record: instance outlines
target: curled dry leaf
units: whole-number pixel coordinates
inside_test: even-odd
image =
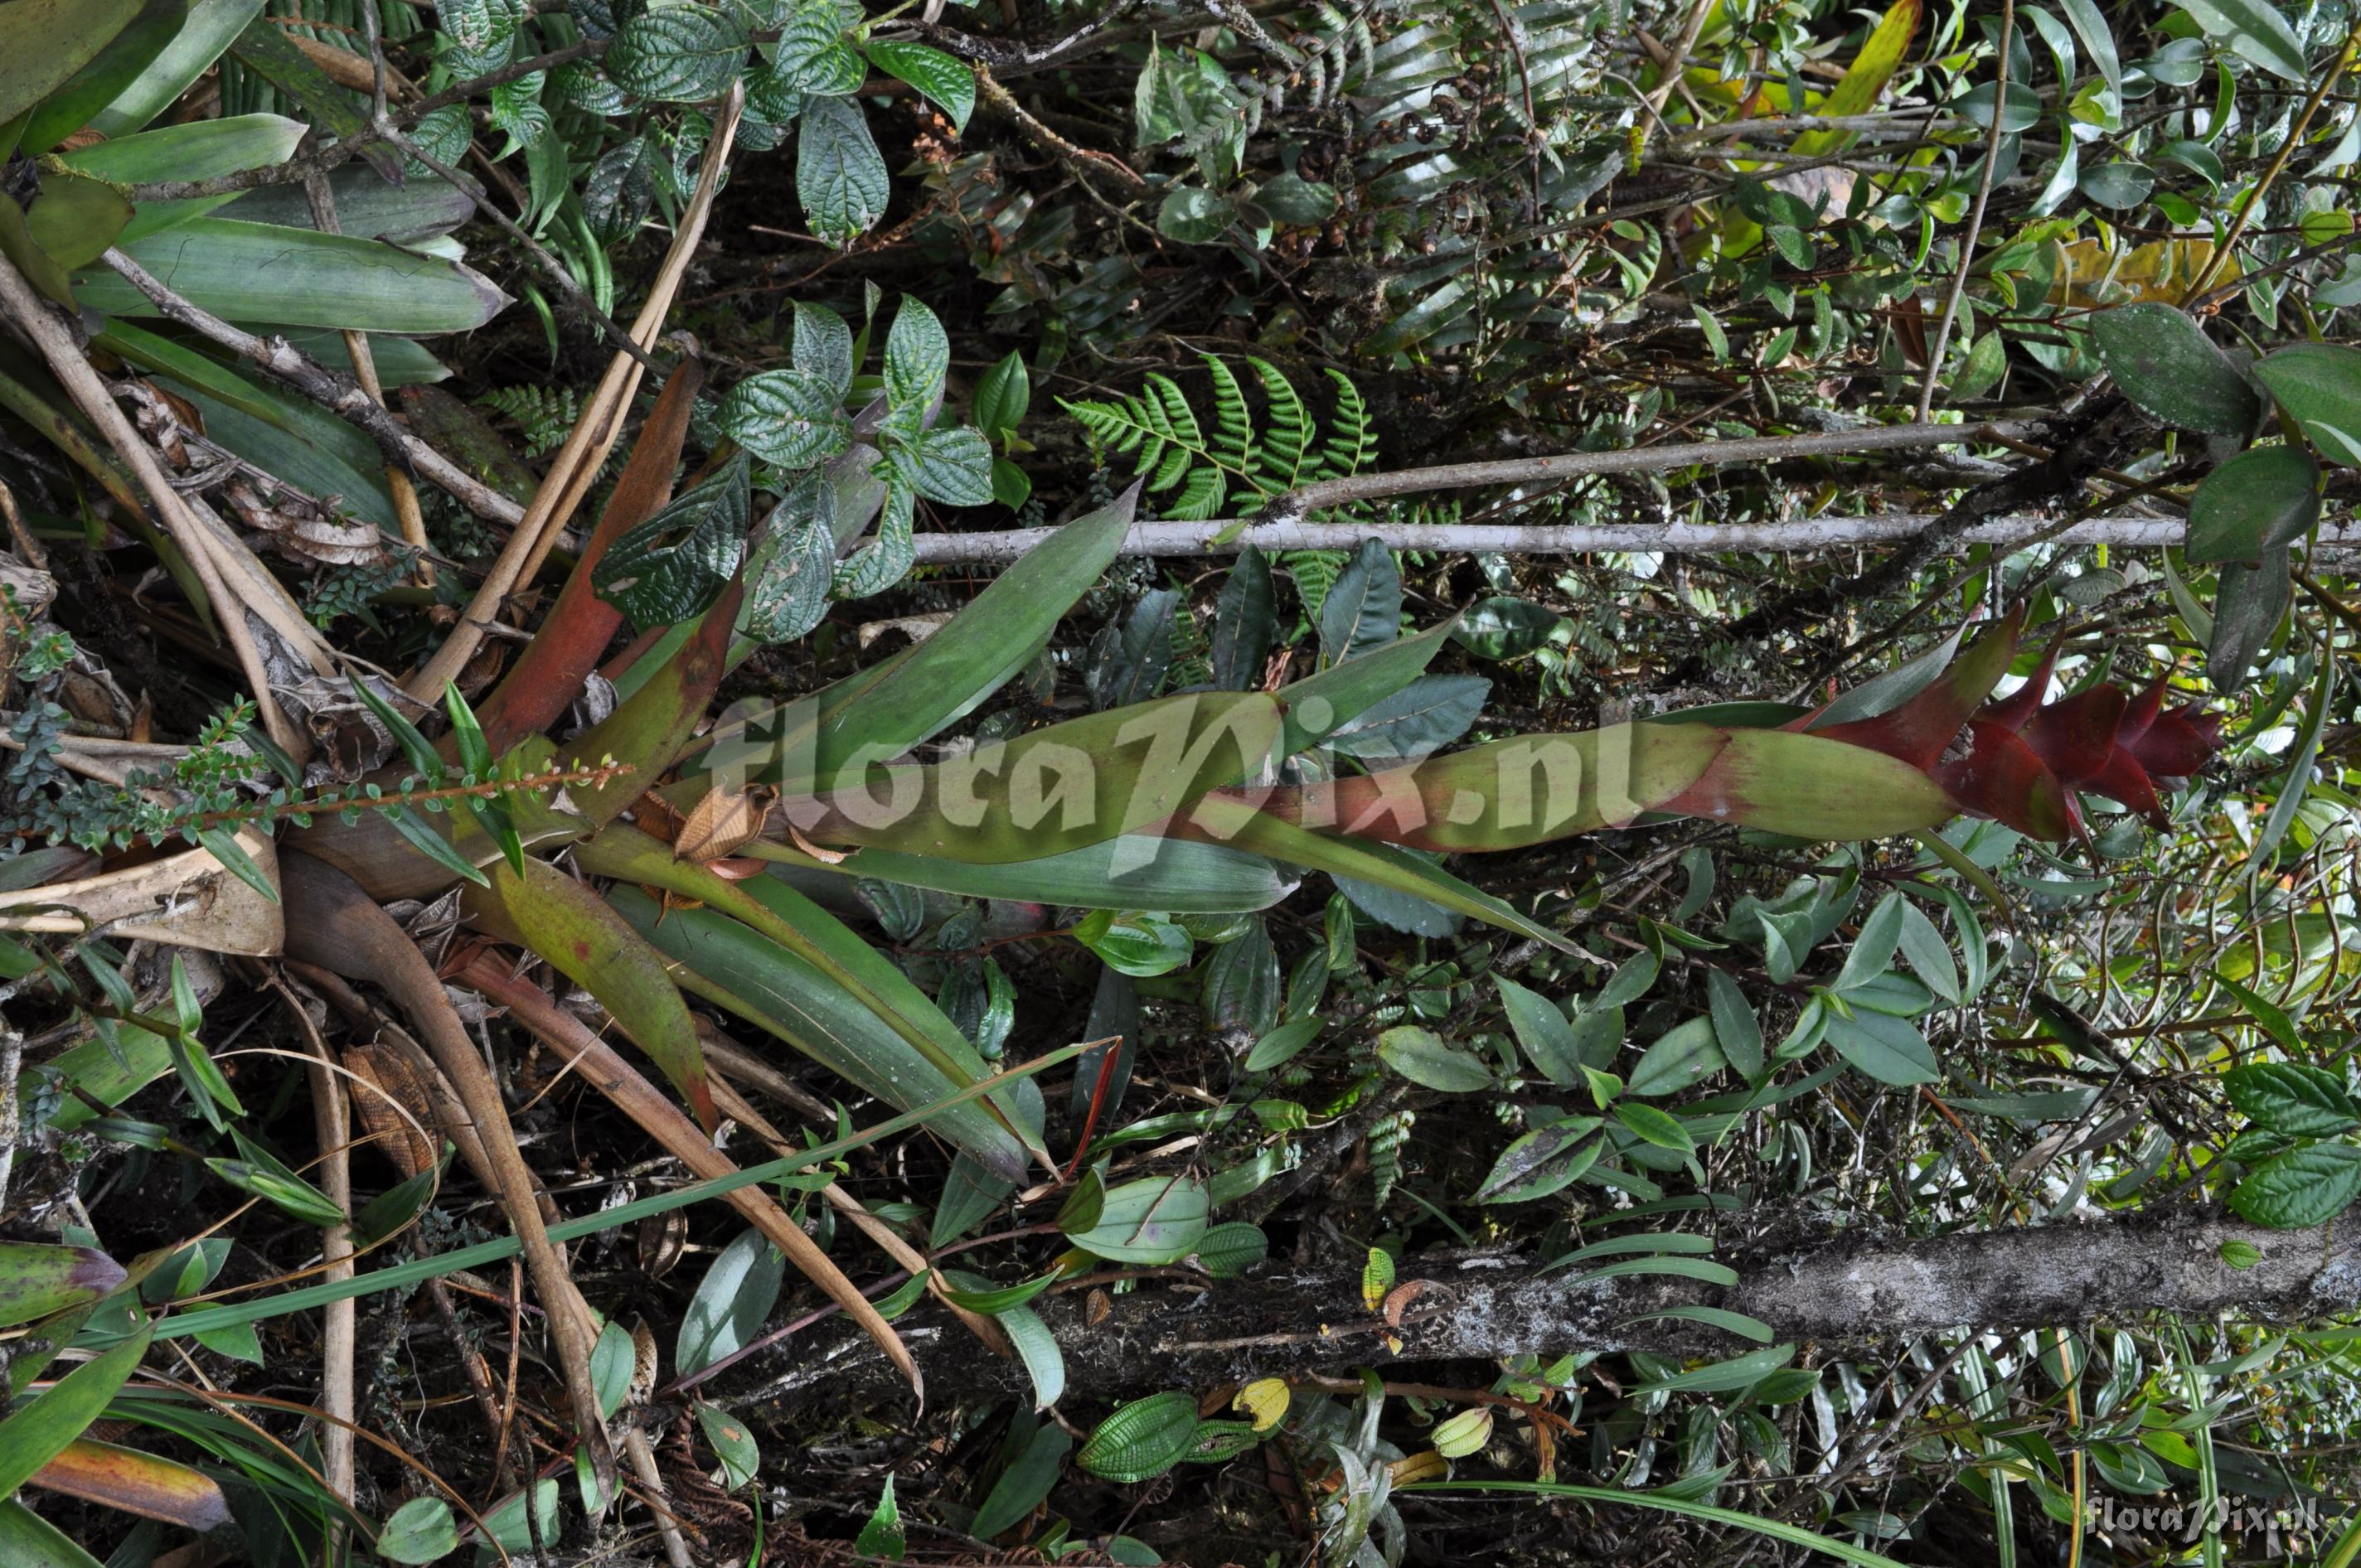
[[[759,787],[741,792],[716,788],[698,797],[687,812],[680,817],[673,846],[676,857],[699,863],[710,863],[728,857],[763,833],[772,792]]]
[[[1411,1280],[1399,1285],[1387,1294],[1383,1300],[1381,1308],[1385,1322],[1390,1327],[1400,1327],[1405,1309],[1428,1288],[1425,1280]]]
[[[232,1522],[225,1494],[212,1477],[183,1464],[90,1439],[75,1439],[29,1478],[32,1486],[200,1532],[212,1530]]]
[[[247,527],[264,536],[279,554],[304,564],[329,566],[378,566],[392,558],[382,532],[373,525],[335,511],[332,498],[324,503],[282,488],[266,497],[255,485],[240,477],[224,487],[223,497]]]
[[[408,1056],[385,1045],[374,1042],[346,1048],[342,1061],[353,1077],[349,1089],[355,1110],[366,1132],[406,1179],[433,1167],[435,1152],[425,1130],[435,1124],[428,1086]]]

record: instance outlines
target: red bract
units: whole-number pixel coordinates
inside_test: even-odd
[[[2077,794],[2090,792],[2118,801],[2158,827],[2165,819],[2157,782],[2180,780],[2199,772],[2222,746],[2221,721],[2191,706],[2167,710],[2162,676],[2136,696],[2114,685],[2099,685],[2055,701],[2046,700],[2059,647],[2054,644],[2024,686],[2003,699],[1984,701],[2015,652],[2018,619],[2013,615],[1921,694],[1886,714],[1811,731],[1817,736],[1873,749],[1924,770],[1967,812],[1992,818],[2040,839],[2059,840],[2084,831]]]

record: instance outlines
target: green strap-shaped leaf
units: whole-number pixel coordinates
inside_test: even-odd
[[[1280,735],[1280,707],[1269,694],[1199,692],[1087,716],[1007,740],[991,741],[930,767],[874,769],[866,779],[815,799],[787,801],[782,807],[808,838],[977,863],[1001,863],[1063,853],[1150,828],[1219,784],[1257,770]]]
[[[490,280],[459,264],[367,238],[207,215],[125,247],[133,258],[194,304],[228,319],[419,335],[470,331],[486,323],[511,302]],[[111,270],[100,269],[75,275],[75,296],[82,305],[115,316],[149,317],[160,313],[146,297]]]
[[[863,1089],[905,1110],[942,1097],[987,1075],[972,1045],[914,983],[835,918],[773,878],[732,883],[700,866],[675,860],[664,845],[620,826],[583,847],[579,857],[587,869],[697,898],[707,908],[660,913],[653,900],[634,886],[610,889],[609,902],[635,929],[686,969],[675,971],[679,983],[780,1036]],[[1019,1124],[1006,1096],[996,1096],[993,1106],[967,1104],[947,1113],[939,1124],[947,1136],[1007,1179],[1021,1179],[1026,1167],[1026,1146],[1010,1128]]]
[[[686,1098],[708,1132],[719,1124],[694,1023],[660,956],[589,888],[543,861],[528,860],[522,875],[506,862],[494,865],[487,886],[468,893],[465,906],[470,923],[531,949],[592,994]]]
[[[1184,830],[1271,860],[1376,884],[1411,894],[1565,950],[1576,950],[1565,938],[1434,865],[1389,845],[1313,832],[1224,795],[1201,799],[1191,810]]]
[[[143,1358],[153,1328],[144,1322],[134,1336],[66,1374],[29,1403],[21,1405],[0,1426],[0,1496],[14,1491],[95,1421]]]
[[[819,721],[815,748],[818,776],[827,780],[855,757],[891,757],[927,739],[1016,674],[1074,602],[1099,579],[1130,526],[1137,499],[1136,488],[1104,508],[1067,524],[994,581],[971,605],[880,677]]]
[[[1259,856],[1218,845],[1177,839],[1128,835],[1055,856],[994,864],[972,864],[870,848],[837,864],[825,864],[792,849],[758,840],[740,852],[842,878],[859,878],[967,895],[1118,911],[1152,910],[1174,914],[1249,913],[1268,907],[1287,896],[1299,883]]]

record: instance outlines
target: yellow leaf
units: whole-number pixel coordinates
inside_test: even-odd
[[[1395,1267],[1391,1255],[1381,1249],[1372,1247],[1369,1251],[1362,1279],[1362,1294],[1366,1309],[1373,1313],[1378,1310],[1395,1281]]]
[[[2181,305],[2213,258],[2214,247],[2211,238],[2181,237],[2147,242],[2123,253],[2092,238],[2056,246],[2048,298],[2051,303],[2083,308],[2139,302]],[[2215,283],[2232,281],[2241,274],[2237,258],[2234,254],[2219,271]]]
[[[1394,1461],[1389,1467],[1392,1487],[1399,1488],[1413,1484],[1446,1478],[1449,1473],[1447,1463],[1440,1453],[1430,1450]]]
[[[1836,86],[1817,105],[1817,113],[1828,117],[1857,115],[1872,110],[1904,61],[1921,18],[1921,0],[1894,0]],[[1798,158],[1818,157],[1850,144],[1855,133],[1842,131],[1810,132],[1797,137],[1790,149]]]
[[[1248,1412],[1255,1432],[1265,1432],[1276,1427],[1284,1417],[1290,1406],[1291,1396],[1288,1384],[1280,1377],[1266,1377],[1247,1384],[1233,1400],[1233,1408]]]
[[[1460,1412],[1435,1428],[1433,1438],[1436,1453],[1446,1459],[1464,1457],[1481,1451],[1488,1442],[1493,1424],[1493,1412],[1488,1406]]]

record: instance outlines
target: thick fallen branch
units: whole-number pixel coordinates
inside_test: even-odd
[[[1912,540],[1937,521],[1937,514],[1894,512],[1861,517],[1824,517],[1781,523],[1568,525],[1252,522],[1226,542],[1220,536],[1239,525],[1236,520],[1139,522],[1126,534],[1119,554],[1129,556],[1177,557],[1235,554],[1252,544],[1267,553],[1310,549],[1349,549],[1372,537],[1396,549],[1551,555],[1616,552],[1689,554],[1748,551],[1791,554],[1886,544]],[[2180,519],[2118,516],[2094,518],[2059,531],[2055,519],[2011,514],[1962,531],[1956,543],[2008,545],[2049,536],[2061,544],[2105,543],[2124,547],[2158,547],[2180,543],[2187,525]],[[920,533],[915,541],[917,562],[1000,564],[1015,560],[1047,539],[1054,529],[1036,528],[988,532]],[[2318,540],[2323,545],[2361,547],[2361,523],[2323,523]]]
[[[2307,1231],[2270,1231],[2198,1212],[2152,1222],[2068,1223],[1909,1241],[1848,1234],[1740,1259],[1740,1282],[1721,1290],[1682,1278],[1629,1276],[1581,1282],[1578,1268],[1539,1275],[1525,1259],[1463,1255],[1400,1262],[1397,1292],[1418,1281],[1393,1327],[1361,1305],[1359,1268],[1301,1273],[1269,1264],[1243,1279],[1144,1283],[1096,1324],[1086,1322],[1082,1292],[1064,1288],[1032,1303],[1060,1343],[1071,1393],[1104,1397],[1159,1387],[1199,1389],[1259,1376],[1403,1363],[1591,1351],[1727,1356],[1752,1347],[1734,1335],[1653,1314],[1685,1305],[1716,1305],[1760,1319],[1781,1343],[1862,1345],[1969,1328],[1995,1331],[2048,1328],[2154,1312],[2292,1322],[2351,1312],[2361,1300],[2361,1217]],[[1018,1389],[1024,1373],[972,1354],[964,1336],[922,1318],[901,1325],[938,1395]],[[883,1392],[903,1381],[859,1340],[840,1333],[815,1337],[792,1369],[730,1405],[789,1398],[815,1384],[853,1376]],[[2224,1244],[2251,1245],[2260,1260],[2241,1271],[2222,1261]]]

